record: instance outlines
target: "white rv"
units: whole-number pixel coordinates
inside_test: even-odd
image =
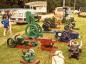
[[[5,11],[9,10],[11,14],[11,16],[10,21],[18,23],[26,23],[26,12],[29,11],[34,15],[38,13],[34,10],[32,9],[26,9],[22,8],[24,9],[20,8],[15,8],[17,9],[0,9],[2,17],[4,13],[5,15]]]
[[[28,9],[14,9],[10,11],[12,12],[12,13],[11,20],[12,21],[16,21],[16,23],[26,23],[26,12],[29,11],[33,14],[37,14],[36,13],[34,10]]]

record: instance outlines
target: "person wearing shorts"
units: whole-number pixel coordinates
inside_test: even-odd
[[[8,31],[9,27],[9,18],[8,20],[7,16],[4,16],[2,21],[0,22],[3,24],[4,30],[4,34],[2,35],[6,36],[6,32]]]

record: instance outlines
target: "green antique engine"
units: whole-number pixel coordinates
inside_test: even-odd
[[[27,50],[25,53],[24,51],[22,57],[24,61],[28,62],[32,62],[35,58],[35,53],[33,49],[31,49]]]
[[[42,28],[39,26],[41,25],[39,25],[35,22],[35,18],[34,17],[31,13],[32,12],[26,12],[26,20],[28,24],[25,30],[25,33],[28,37],[33,38],[39,38],[37,37],[42,36],[43,32],[42,34]]]

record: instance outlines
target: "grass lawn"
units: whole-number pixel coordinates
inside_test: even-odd
[[[86,34],[85,36],[86,32],[86,29],[85,31],[86,25],[86,18],[80,18],[75,15],[74,14],[75,19],[77,22],[76,21],[77,26],[75,27],[77,27],[81,30],[78,30],[78,31],[80,34],[82,38],[83,44],[83,50],[80,56],[80,59],[79,60],[73,59],[69,59],[68,57],[68,53],[67,46],[63,43],[58,43],[60,44],[56,43],[55,46],[59,48],[58,49],[62,50],[65,57],[65,60],[66,64],[85,64],[86,60]],[[3,37],[3,31],[4,30],[0,29],[0,44],[1,42],[5,44],[0,45],[0,64],[20,64],[19,61],[19,59],[21,58],[22,52],[21,54],[21,49],[11,48],[7,47],[6,42],[7,37]],[[50,53],[45,51],[43,51],[39,48],[38,47],[40,46],[38,46],[33,49],[35,49],[37,58],[41,60],[40,61],[41,63],[39,64],[51,64],[51,60]],[[17,26],[19,25],[16,26],[15,24],[12,29],[13,29],[13,34],[17,33],[18,32],[23,31],[25,27],[25,25]],[[49,34],[48,34],[49,36],[51,35]]]

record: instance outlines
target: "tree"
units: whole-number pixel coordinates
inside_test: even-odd
[[[48,12],[53,12],[53,9],[54,11],[56,7],[61,7],[62,5],[62,1],[60,0],[50,0],[52,1],[48,0],[47,1],[47,8]]]
[[[52,12],[55,8],[56,7],[61,6],[62,8],[63,4],[63,0],[24,0],[25,4],[26,2],[37,1],[47,1],[48,7],[47,5],[48,12]],[[86,0],[76,0],[76,8],[81,7],[86,7]],[[67,6],[73,7],[74,5],[74,0],[65,0],[66,7]],[[4,2],[8,1],[18,3],[18,0],[0,0],[0,4],[2,2]],[[0,6],[1,8],[3,6],[4,8],[7,7],[13,7],[8,5],[4,6],[2,4],[2,6]]]
[[[18,0],[18,4],[20,8],[24,8],[24,0]]]

